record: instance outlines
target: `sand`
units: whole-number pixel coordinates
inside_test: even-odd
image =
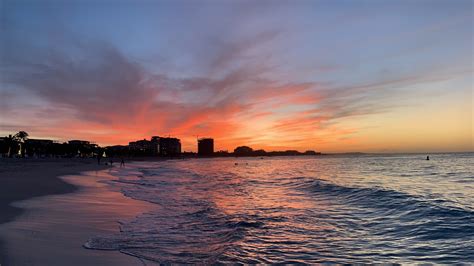
[[[97,161],[90,159],[9,159],[1,158],[0,163],[0,224],[10,221],[21,213],[21,209],[10,206],[12,202],[45,195],[69,193],[75,191],[77,187],[66,182],[56,177],[69,174],[78,174],[84,171],[105,169],[106,165],[97,165]]]
[[[143,265],[143,262],[133,257],[114,251],[99,251],[86,249],[82,246],[89,238],[99,234],[108,234],[118,232],[118,220],[130,219],[154,206],[150,204],[125,197],[118,191],[113,191],[111,186],[102,181],[113,179],[107,172],[106,166],[98,166],[96,161],[87,159],[59,159],[35,160],[1,159],[0,164],[0,229],[0,265]],[[81,175],[81,171],[90,171]]]

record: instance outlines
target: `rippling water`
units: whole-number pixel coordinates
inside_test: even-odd
[[[121,222],[121,232],[115,235],[93,237],[84,245],[89,248],[118,250],[137,257],[162,263],[309,263],[324,262],[345,263],[354,262],[367,263],[376,262],[411,263],[424,262],[443,263],[474,262],[474,154],[434,154],[428,162],[422,155],[297,157],[196,159],[192,160],[174,160],[159,162],[140,162],[127,165],[127,169],[116,169],[112,172],[119,179],[112,185],[121,187],[126,196],[156,204],[156,210],[140,215],[135,220]]]

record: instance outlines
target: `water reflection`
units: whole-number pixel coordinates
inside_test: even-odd
[[[165,263],[221,263],[330,262],[344,263],[355,262],[412,262],[423,261],[448,263],[474,261],[474,217],[472,191],[472,155],[451,155],[432,156],[430,162],[416,155],[376,157],[371,156],[353,157],[245,159],[210,159],[151,163],[147,162],[137,163],[127,170],[117,170],[120,177],[119,185],[126,195],[151,202],[159,206],[159,210],[141,215],[135,221],[123,225],[121,234],[104,238],[95,238],[90,241],[92,247],[117,249],[147,259]]]

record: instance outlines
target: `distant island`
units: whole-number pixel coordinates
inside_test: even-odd
[[[255,150],[248,146],[240,146],[235,148],[233,152],[225,151],[227,150],[214,151],[214,139],[210,138],[203,138],[197,139],[197,152],[181,152],[181,142],[179,138],[152,136],[150,140],[144,139],[142,140],[132,141],[127,145],[117,145],[102,147],[92,142],[83,140],[72,140],[62,143],[47,139],[35,139],[29,138],[29,134],[24,131],[19,131],[18,133],[4,137],[0,137],[0,151],[1,157],[19,157],[23,158],[28,157],[40,158],[45,157],[63,157],[67,158],[78,157],[82,158],[101,157],[156,157],[179,158],[210,157],[252,157],[275,156],[307,156],[322,155],[321,152],[310,150],[304,152],[300,152],[296,150],[274,151],[266,151],[262,149]]]

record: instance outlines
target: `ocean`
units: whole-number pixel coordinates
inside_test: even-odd
[[[120,221],[120,233],[108,235],[93,236],[83,245],[89,249],[116,250],[142,259],[165,263],[196,263],[200,264],[239,263],[455,263],[474,263],[474,153],[455,153],[451,154],[432,154],[428,162],[425,155],[337,155],[301,157],[225,158],[194,159],[128,163],[126,168],[113,168],[110,173],[117,178],[107,183],[120,189],[125,196],[152,203],[157,207],[130,220]]]

